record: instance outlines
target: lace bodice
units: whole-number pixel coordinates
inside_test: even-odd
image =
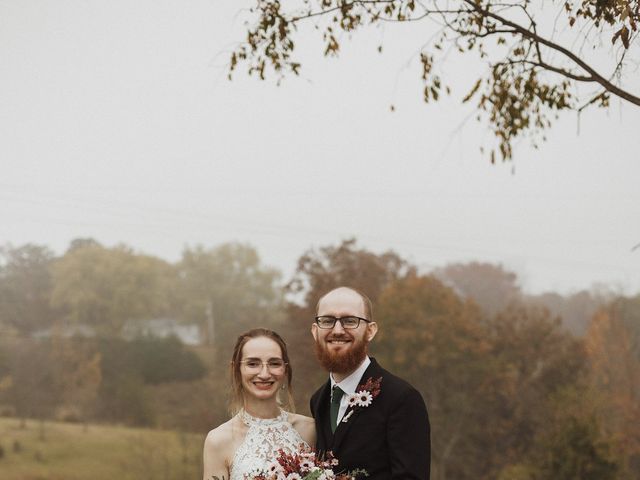
[[[230,480],[243,480],[260,470],[265,469],[270,462],[274,460],[279,449],[292,453],[299,450],[301,444],[307,446],[299,434],[288,421],[288,413],[282,409],[277,417],[269,419],[261,419],[252,416],[242,409],[238,414],[243,422],[249,427],[245,439],[235,452],[230,471]]]

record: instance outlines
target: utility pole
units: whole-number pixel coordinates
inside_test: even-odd
[[[214,345],[215,325],[213,313],[213,303],[210,299],[207,303],[205,311],[207,322],[207,341],[208,345]]]

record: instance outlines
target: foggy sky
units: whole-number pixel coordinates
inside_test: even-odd
[[[629,294],[640,291],[640,250],[630,251],[640,240],[639,108],[613,100],[611,110],[563,115],[536,151],[526,139],[517,144],[514,162],[492,166],[477,148],[492,141],[486,124],[475,122],[472,105],[459,104],[473,80],[463,59],[447,63],[446,77],[453,79],[454,95],[435,105],[422,104],[416,48],[425,41],[421,27],[407,33],[396,27],[369,30],[345,43],[339,59],[323,59],[317,40],[301,43],[302,77],[286,79],[281,86],[236,73],[231,83],[226,78],[229,53],[242,38],[247,1],[62,1],[0,0],[0,244],[39,243],[62,253],[73,237],[92,237],[109,246],[123,242],[143,252],[176,261],[185,245],[242,241],[256,246],[264,262],[290,275],[299,256],[308,248],[331,244],[352,236],[377,253],[391,248],[426,270],[451,262],[478,261],[499,262],[518,274],[526,290],[570,292],[602,282]],[[381,56],[375,50],[382,41],[385,47]],[[628,85],[638,84],[630,73]]]

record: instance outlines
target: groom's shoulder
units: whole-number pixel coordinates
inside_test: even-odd
[[[311,399],[312,401],[318,397],[326,387],[328,382],[328,380],[324,382],[315,390],[316,391],[312,394]]]
[[[392,401],[400,401],[408,396],[418,396],[422,399],[422,396],[418,390],[406,380],[385,369],[379,365],[377,365],[378,369],[376,373],[382,379],[380,387],[382,392],[386,393],[385,397]]]

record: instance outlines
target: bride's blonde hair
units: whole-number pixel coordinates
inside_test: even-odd
[[[280,347],[282,358],[285,363],[286,372],[285,377],[286,400],[283,405],[278,393],[278,403],[290,412],[295,412],[294,402],[291,387],[293,373],[288,354],[286,344],[280,335],[270,329],[262,328],[254,328],[240,335],[235,344],[230,365],[231,395],[229,409],[232,416],[236,414],[244,406],[244,396],[240,368],[242,357],[242,351],[244,346],[250,339],[263,337],[271,339]]]

